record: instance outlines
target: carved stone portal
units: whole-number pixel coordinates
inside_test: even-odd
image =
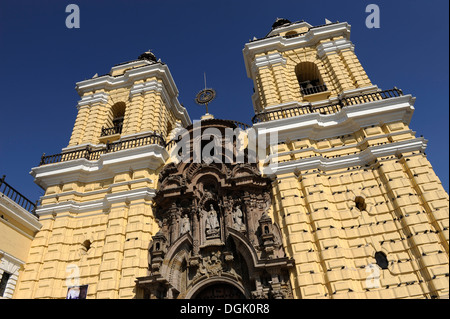
[[[154,214],[160,225],[160,229],[150,244],[148,276],[137,278],[137,288],[143,298],[212,298],[212,296],[227,298],[292,298],[289,280],[289,270],[294,264],[293,259],[286,257],[282,244],[279,226],[273,223],[267,211],[271,207],[270,180],[262,178],[255,164],[241,163],[230,164],[206,163],[182,163],[167,165],[160,174],[160,188],[154,200]],[[211,125],[221,128],[230,127],[229,121],[212,120]]]

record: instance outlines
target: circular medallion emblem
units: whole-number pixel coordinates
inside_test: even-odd
[[[198,93],[195,99],[196,103],[202,105],[208,104],[211,101],[215,98],[216,92],[212,89],[204,89]]]

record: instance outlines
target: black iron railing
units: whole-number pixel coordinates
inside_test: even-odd
[[[295,33],[285,34],[284,37],[287,38],[292,38],[302,36],[308,33],[310,31],[306,31],[306,32],[299,33]]]
[[[65,152],[58,154],[46,156],[45,154],[42,155],[41,160],[39,165],[43,165],[50,164],[67,161],[84,158],[88,160],[98,160],[102,154],[104,154],[118,151],[147,145],[156,144],[166,148],[166,144],[164,138],[160,135],[156,133],[152,133],[147,135],[133,138],[128,140],[114,142],[112,143],[107,143],[105,147],[98,149],[93,149],[89,146],[83,149],[73,151]]]
[[[31,201],[10,185],[9,184],[5,182],[5,175],[3,175],[0,179],[0,192],[12,200],[26,210],[34,215],[35,215],[36,204]]]
[[[327,114],[332,114],[340,111],[343,107],[371,102],[386,99],[402,96],[403,94],[402,90],[395,87],[394,89],[375,92],[358,95],[339,99],[339,102],[323,106],[314,107],[310,104],[308,105],[285,108],[281,108],[276,110],[258,113],[252,119],[252,124],[285,118],[288,118],[301,115],[314,113]]]
[[[322,27],[340,23],[341,22],[337,21],[335,22],[326,24],[315,26],[310,27],[308,30],[308,31],[295,34],[287,34],[282,37],[286,38],[290,38],[302,36],[306,35],[309,31],[314,29]],[[257,39],[249,40],[249,42],[254,42],[270,38],[280,36],[279,34],[274,34],[270,36],[266,36],[262,38]]]
[[[304,95],[309,95],[324,92],[328,90],[326,85],[324,84],[320,85],[318,85],[307,87],[301,87],[301,93]]]
[[[108,128],[102,127],[101,135],[100,135],[101,137],[108,136],[116,134],[121,134],[123,125],[123,123],[119,123],[121,124],[114,125],[113,127],[106,127]]]

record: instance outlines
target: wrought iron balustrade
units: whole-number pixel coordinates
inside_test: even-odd
[[[332,114],[340,111],[343,107],[371,102],[402,96],[403,94],[402,90],[395,87],[393,89],[363,94],[342,98],[336,103],[318,107],[313,107],[310,103],[309,105],[297,106],[286,108],[282,108],[271,111],[261,112],[255,115],[252,119],[252,124],[286,118],[307,114],[315,113],[326,114]]]
[[[306,31],[306,32],[297,33],[285,34],[284,37],[287,38],[292,38],[302,36],[308,33],[310,31]]]
[[[326,85],[324,84],[320,85],[318,85],[307,87],[301,87],[301,93],[304,95],[309,95],[324,92],[328,90]]]
[[[10,185],[9,184],[5,182],[5,176],[4,174],[0,180],[0,193],[4,194],[4,195],[12,200],[26,210],[34,215],[35,215],[36,204],[31,201]]]
[[[137,147],[156,144],[166,148],[166,144],[164,138],[160,135],[156,133],[152,133],[142,136],[136,137],[131,139],[109,143],[107,143],[105,147],[98,149],[92,149],[92,147],[88,146],[85,148],[53,155],[48,155],[43,154],[39,165],[43,165],[56,163],[68,161],[78,159],[84,158],[88,160],[98,160],[102,154],[104,154]]]
[[[119,123],[121,124],[114,125],[113,127],[106,127],[108,128],[102,127],[101,135],[100,135],[101,137],[108,136],[116,134],[121,134],[123,126],[123,123]]]

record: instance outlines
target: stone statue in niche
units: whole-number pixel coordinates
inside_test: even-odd
[[[219,235],[220,228],[217,213],[214,208],[212,204],[210,206],[210,211],[206,213],[206,222],[205,226],[206,232],[207,237],[215,237]]]
[[[245,225],[243,221],[243,214],[240,208],[240,205],[237,205],[235,209],[232,214],[233,220],[233,228],[234,228],[239,231],[241,231],[245,230]]]
[[[191,231],[190,227],[190,223],[189,218],[187,214],[185,214],[181,219],[180,235],[182,235],[186,233]]]

